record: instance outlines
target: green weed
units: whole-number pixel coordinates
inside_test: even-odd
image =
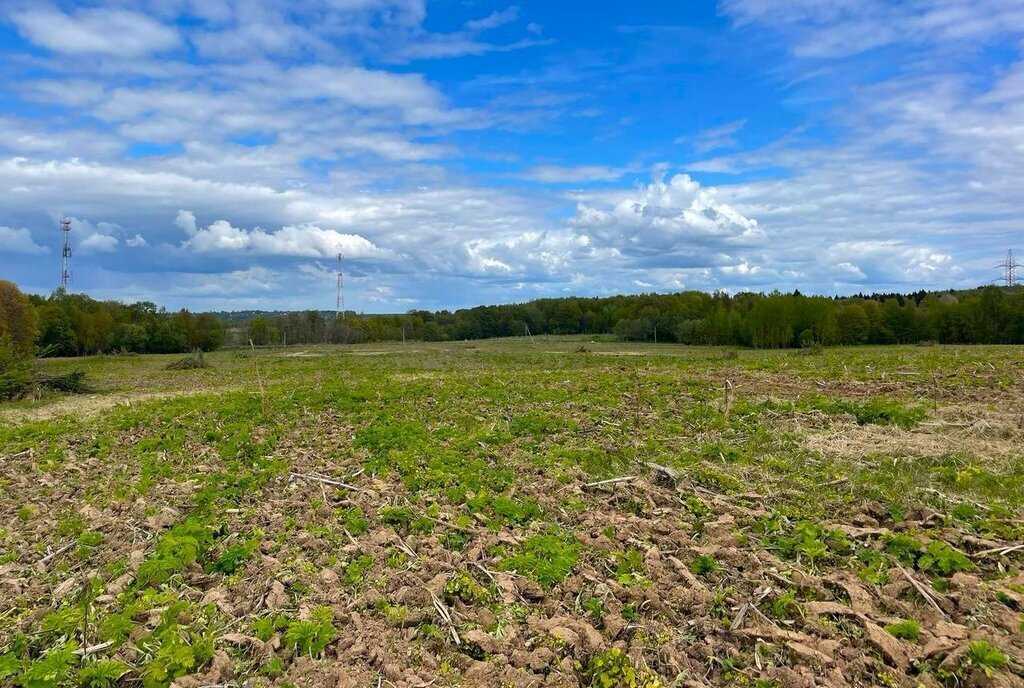
[[[903,620],[896,623],[887,625],[884,628],[889,634],[899,639],[906,640],[913,642],[917,642],[920,632],[920,626],[915,620]]]
[[[520,546],[516,554],[502,561],[500,565],[501,570],[509,571],[513,570],[533,580],[545,588],[549,588],[560,582],[573,571],[578,561],[580,553],[580,545],[572,534],[556,529],[549,529],[546,533],[530,537]]]

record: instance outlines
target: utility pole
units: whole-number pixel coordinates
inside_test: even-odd
[[[60,222],[60,228],[63,238],[63,243],[61,257],[61,290],[66,292],[68,284],[71,280],[70,261],[72,251],[70,243],[71,223],[70,219],[62,219]]]
[[[337,260],[338,264],[337,271],[337,286],[336,309],[336,321],[340,315],[341,320],[345,318],[343,287],[343,280],[342,263],[343,257],[342,253],[337,253]]]
[[[1003,269],[1003,280],[1006,287],[1013,287],[1017,285],[1016,269],[1020,267],[1024,267],[1024,265],[1015,261],[1012,249],[1007,251],[1007,256],[1003,263],[996,266],[997,269]]]

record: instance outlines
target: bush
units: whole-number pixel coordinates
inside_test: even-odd
[[[169,364],[166,367],[167,370],[189,370],[210,368],[213,366],[205,359],[203,349],[196,349],[193,353]]]
[[[69,374],[50,376],[43,376],[38,379],[38,384],[42,387],[57,391],[72,393],[84,393],[89,391],[89,387],[86,382],[86,373],[83,371],[73,371]]]
[[[0,341],[0,399],[12,399],[25,395],[31,387],[33,380],[33,374],[27,356],[20,352],[11,344],[9,339],[5,338]]]

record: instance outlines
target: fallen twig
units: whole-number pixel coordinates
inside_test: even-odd
[[[461,645],[461,639],[456,629],[454,621],[449,611],[442,601],[431,591],[431,596],[433,605],[441,618],[448,626],[456,645]]]
[[[347,489],[354,491],[361,492],[366,491],[355,486],[345,483],[326,478],[305,474],[293,472],[290,472],[290,476],[294,477],[326,484]]]
[[[942,609],[935,600],[919,582],[915,580],[907,570],[904,567],[900,566],[898,568],[923,598],[945,618],[949,618],[947,614]]]
[[[584,489],[591,489],[604,486],[628,482],[635,480],[639,476],[623,476],[585,484],[583,486]]]
[[[1024,544],[1017,544],[1019,545],[1007,546],[1002,546],[981,551],[975,553],[971,556],[976,558],[996,554],[1003,556],[1015,551],[1024,550]]]
[[[48,562],[67,551],[74,547],[76,543],[75,542],[71,542],[45,556],[38,561],[44,564]]]
[[[112,641],[108,641],[93,645],[83,648],[79,648],[73,651],[73,654],[83,656],[87,656],[101,651],[113,645]]]

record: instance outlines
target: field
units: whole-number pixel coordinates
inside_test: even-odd
[[[1024,349],[1017,347],[896,347],[758,351],[537,338],[526,340],[223,351],[208,355],[209,369],[167,370],[175,356],[130,356],[42,362],[53,370],[85,369],[94,392],[0,405],[0,686],[107,686],[491,686],[1024,686]]]

